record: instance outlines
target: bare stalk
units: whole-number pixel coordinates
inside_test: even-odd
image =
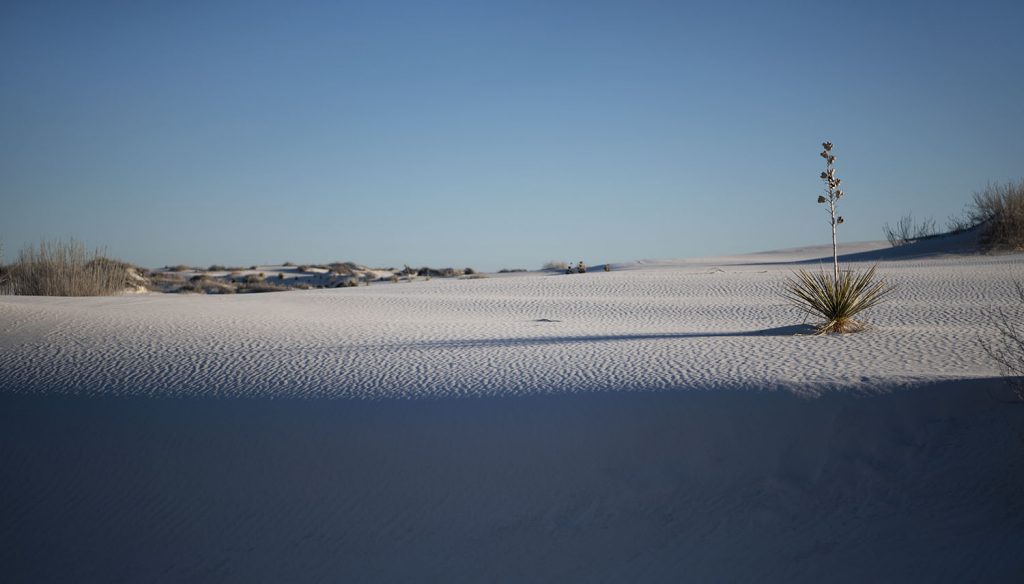
[[[839,187],[842,181],[835,176],[834,164],[836,157],[832,153],[833,143],[824,141],[821,156],[826,159],[826,170],[821,173],[820,178],[826,182],[825,195],[818,197],[818,203],[827,203],[829,208],[831,222],[834,269],[834,283],[837,287],[839,283],[839,269],[837,247],[837,225],[844,223],[843,217],[836,215],[836,206],[838,201],[844,194]]]

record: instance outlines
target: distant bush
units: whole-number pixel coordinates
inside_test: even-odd
[[[553,270],[564,271],[568,269],[569,265],[567,262],[555,261],[548,261],[543,265],[542,269],[547,270]]]
[[[476,274],[476,272],[473,268],[469,267],[467,267],[463,269],[463,273],[466,275],[472,275]]]
[[[261,281],[257,283],[246,283],[238,287],[237,292],[242,293],[261,293],[287,291],[289,287]]]
[[[222,271],[227,271],[226,267],[222,265],[218,265],[214,264],[216,265],[210,265],[207,269],[207,271],[211,272]]]
[[[982,191],[974,195],[969,217],[976,224],[987,224],[983,231],[981,241],[984,246],[992,248],[1002,247],[1016,249],[1024,248],[1024,180],[1017,182],[1009,182],[1005,184],[990,184]]]
[[[503,268],[498,271],[498,273],[514,273],[527,272],[527,270],[522,268],[518,268],[512,269]]]
[[[422,267],[417,270],[415,275],[428,278],[433,277],[449,278],[458,276],[463,274],[465,272],[450,267],[437,269],[426,267]]]
[[[258,275],[252,274],[248,274],[241,279],[244,284],[256,284],[263,283],[264,279],[262,274]]]
[[[353,275],[359,270],[359,266],[352,262],[335,262],[328,265],[328,269],[332,273],[340,275]]]
[[[882,229],[890,245],[894,247],[904,245],[916,240],[931,237],[938,234],[935,221],[930,218],[917,223],[913,219],[912,214],[908,214],[900,219],[895,226],[890,226],[887,222]]]
[[[219,294],[235,294],[238,287],[231,283],[220,280],[205,278],[198,279],[192,278],[188,283],[174,290],[179,293]]]
[[[282,265],[285,267],[294,267],[295,265],[293,262],[289,261],[285,261]]]
[[[50,296],[95,296],[119,294],[129,286],[129,271],[134,268],[129,264],[104,257],[99,250],[89,253],[83,244],[74,240],[51,242],[41,242],[37,247],[31,246],[22,250],[16,262],[5,268],[3,277],[6,281],[4,292],[12,294]]]
[[[167,267],[168,271],[176,272],[193,271],[191,267],[184,265],[175,265],[177,266]]]

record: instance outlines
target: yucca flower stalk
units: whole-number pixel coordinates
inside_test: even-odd
[[[875,266],[862,273],[847,270],[841,272],[838,260],[837,237],[837,226],[843,223],[844,219],[836,213],[837,202],[845,195],[840,188],[842,180],[836,177],[834,165],[836,158],[832,151],[834,145],[830,142],[823,142],[821,155],[826,161],[826,168],[819,177],[826,182],[824,194],[817,197],[817,203],[828,205],[832,235],[833,263],[833,272],[830,276],[823,270],[817,272],[797,271],[792,279],[788,280],[783,288],[782,295],[786,300],[804,313],[825,320],[817,328],[818,334],[855,332],[863,329],[864,325],[852,317],[880,303],[894,288],[876,276]]]
[[[839,187],[843,181],[836,177],[834,165],[836,158],[832,153],[833,145],[830,141],[822,143],[823,150],[820,154],[826,161],[826,170],[821,173],[820,178],[826,183],[825,195],[819,195],[817,200],[818,204],[827,203],[831,218],[832,240],[834,267],[834,284],[838,287],[839,279],[839,269],[837,249],[837,225],[844,223],[843,216],[836,216],[836,205],[844,194]]]

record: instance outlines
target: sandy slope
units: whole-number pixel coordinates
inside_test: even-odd
[[[178,295],[152,295],[86,299],[0,298],[0,362],[7,391],[114,395],[424,397],[693,388],[782,389],[804,393],[959,378],[984,377],[997,373],[975,341],[991,331],[991,317],[1012,298],[1013,280],[1024,280],[1024,257],[1008,256],[965,256],[880,262],[880,273],[899,287],[893,301],[866,315],[875,329],[855,336],[819,338],[793,336],[804,318],[780,300],[777,289],[798,263],[761,263],[763,259],[682,262],[669,270],[665,267],[572,275],[533,274],[475,280],[434,280],[337,290],[320,290],[233,297]]]
[[[94,299],[0,298],[0,562],[9,581],[850,581],[1016,581],[1024,570],[1024,406],[1006,404],[1007,391],[977,344],[998,308],[1010,310],[1014,280],[1024,280],[1024,257],[917,253],[862,244],[848,251],[875,262],[900,289],[893,301],[869,314],[871,332],[842,337],[792,336],[802,319],[773,294],[790,270],[817,262],[821,248],[676,262],[643,262],[585,275],[530,274],[478,280],[437,280],[346,289],[229,297],[153,295]],[[324,397],[432,399],[328,399]]]

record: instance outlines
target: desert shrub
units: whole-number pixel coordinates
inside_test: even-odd
[[[359,266],[351,262],[334,262],[327,266],[330,272],[339,275],[353,275],[359,270]]]
[[[865,327],[853,317],[881,302],[893,291],[893,287],[883,280],[876,278],[876,267],[860,273],[848,270],[840,272],[837,249],[837,227],[844,222],[842,217],[837,215],[837,203],[845,195],[839,187],[842,181],[836,177],[834,163],[837,157],[832,153],[833,143],[825,142],[820,156],[826,160],[826,170],[819,175],[825,183],[824,195],[818,195],[817,202],[828,206],[832,236],[833,262],[834,273],[798,271],[784,284],[781,294],[788,302],[804,313],[824,320],[816,326],[819,334],[855,332]]]
[[[979,342],[985,352],[997,365],[1001,374],[1007,377],[1018,401],[1024,401],[1024,329],[1020,323],[1024,320],[1024,286],[1019,282],[1015,282],[1016,296],[1014,306],[998,310],[998,317],[994,324],[996,333],[993,338],[979,338]]]
[[[392,283],[396,283],[399,281],[399,277],[397,274],[393,274],[389,279]]]
[[[214,264],[215,265],[210,265],[207,269],[207,271],[211,272],[222,271],[227,271],[226,267],[222,265],[218,265]]]
[[[285,274],[283,273],[278,273],[278,279],[280,280],[284,280],[285,278]]]
[[[466,275],[473,275],[477,272],[472,268],[470,267],[467,267],[463,269],[463,273]]]
[[[238,287],[237,292],[240,293],[261,293],[287,291],[289,287],[261,281],[256,283],[246,283]]]
[[[83,244],[74,240],[51,242],[41,241],[38,247],[32,246],[21,250],[17,261],[5,269],[5,292],[13,294],[51,296],[94,296],[119,294],[129,286],[129,271],[133,266],[124,262],[105,258],[99,250],[88,252]]]
[[[173,272],[179,272],[190,271],[193,269],[186,265],[177,265],[175,266],[167,267],[167,270]]]
[[[256,275],[254,274],[248,274],[241,279],[244,284],[258,284],[264,282],[263,274]]]
[[[946,224],[947,231],[951,233],[960,233],[976,227],[976,223],[971,219],[970,215],[965,214],[960,216],[952,215],[948,217]]]
[[[282,265],[282,266],[287,267],[294,267],[295,265],[293,262],[289,261],[285,261]]]
[[[1011,181],[1005,184],[990,184],[982,191],[974,194],[972,205],[968,213],[971,220],[976,224],[986,223],[981,240],[986,247],[1006,247],[1016,249],[1024,248],[1024,180],[1017,182]]]
[[[552,260],[545,263],[542,268],[544,270],[554,270],[563,271],[567,269],[569,264],[566,262],[556,261]]]
[[[894,247],[904,245],[916,240],[934,236],[938,233],[934,219],[929,218],[917,223],[913,219],[912,214],[908,214],[900,219],[895,226],[890,226],[888,222],[883,226],[883,231],[890,245]]]
[[[511,269],[503,268],[498,271],[498,273],[514,273],[527,272],[527,270],[522,268],[517,268]]]

